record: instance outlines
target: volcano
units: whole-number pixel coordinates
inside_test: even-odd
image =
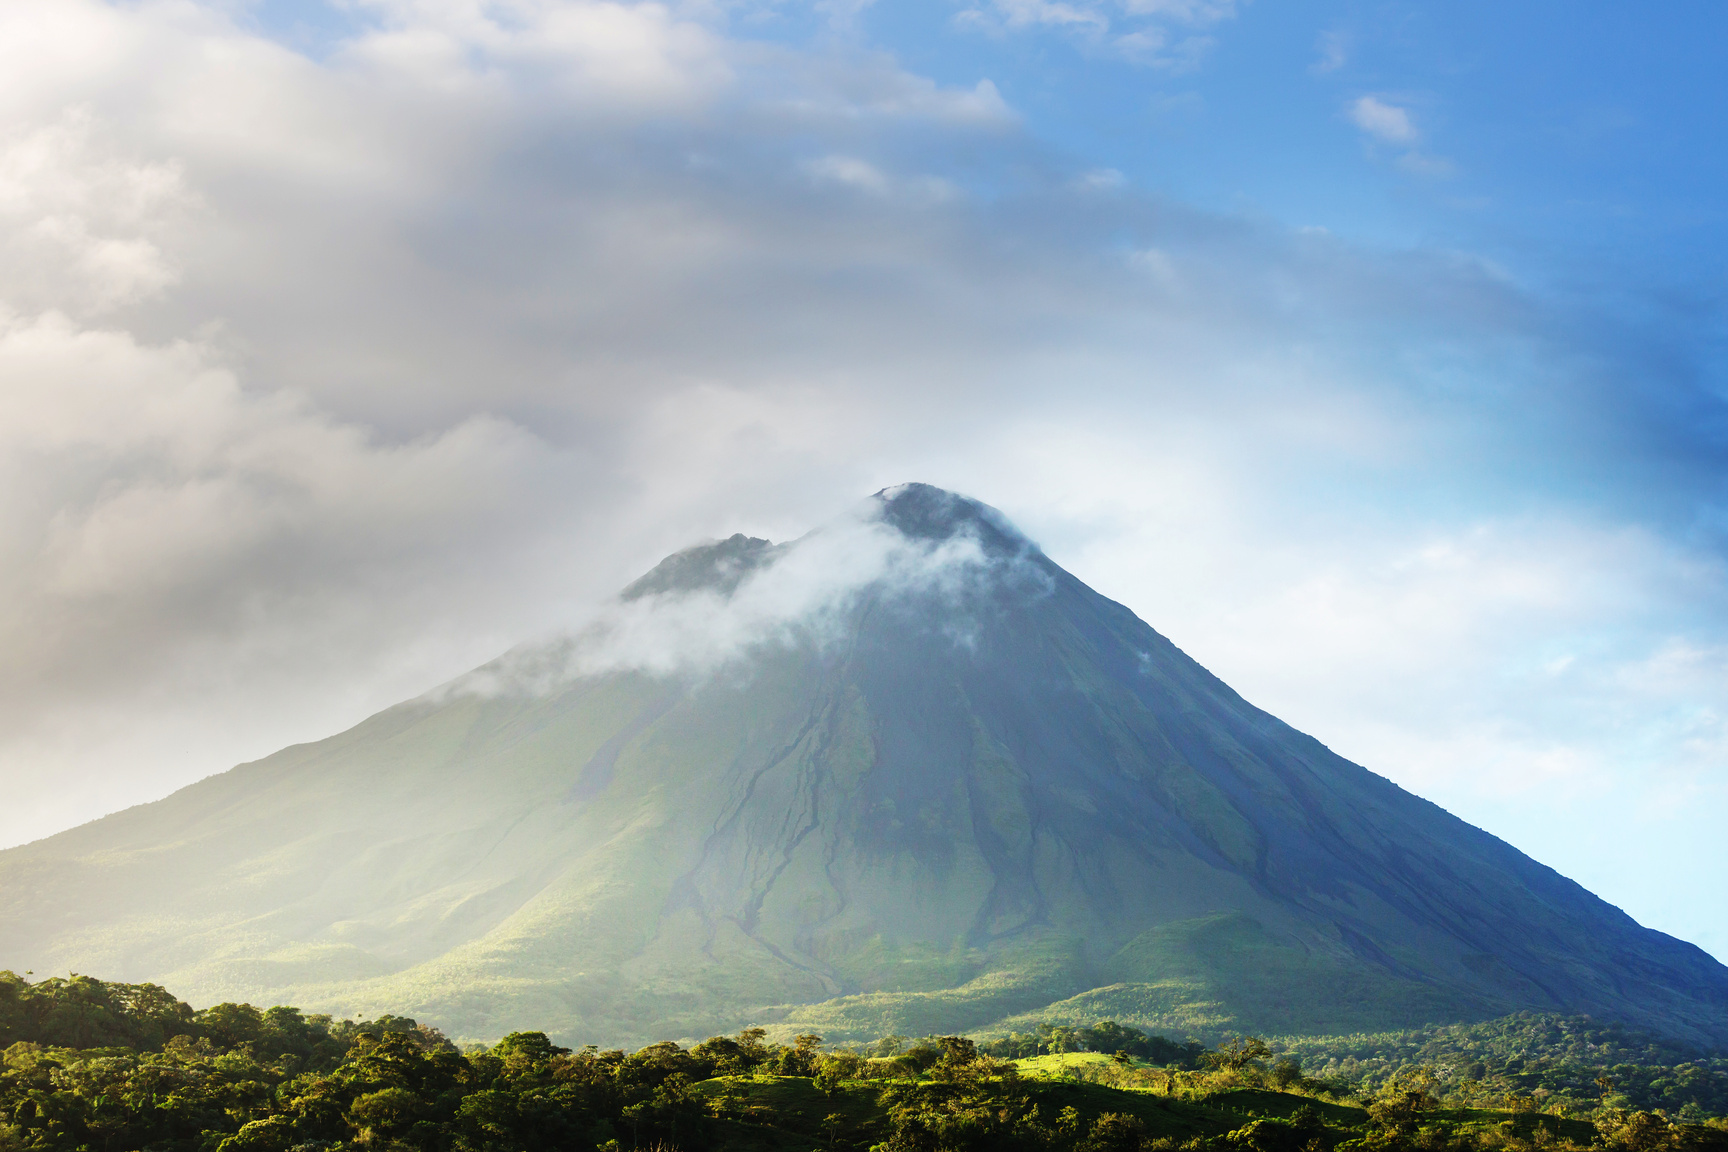
[[[159,982],[198,1003],[240,999],[329,1011],[410,1014],[472,1039],[540,1027],[567,1041],[624,1044],[707,1035],[752,1024],[843,1039],[1011,1029],[1030,1021],[1117,1021],[1203,1037],[1226,1029],[1317,1034],[1484,1018],[1522,1009],[1591,1012],[1708,1045],[1728,1044],[1728,970],[1698,948],[1647,928],[1555,872],[1253,707],[1124,607],[1086,588],[986,504],[916,483],[881,491],[854,514],[786,545],[739,536],[678,552],[630,587],[591,628],[555,643],[530,646],[322,742],[295,747],[65,833],[0,853],[0,966]]]

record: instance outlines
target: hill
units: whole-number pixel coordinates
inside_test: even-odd
[[[1568,880],[1253,707],[1122,606],[1086,588],[987,506],[924,485],[881,492],[858,513],[784,546],[740,536],[677,554],[631,587],[594,627],[561,643],[529,647],[323,742],[290,748],[144,805],[0,855],[0,966],[103,972],[180,987],[198,1001],[290,1002],[340,1015],[402,1011],[464,1037],[496,1037],[533,1021],[559,1035],[627,1043],[726,1032],[751,1023],[838,1039],[1010,1030],[1030,1018],[1114,1019],[1156,1029],[1332,1034],[1486,1019],[1522,1009],[1594,1013],[1702,1044],[1728,1042],[1728,970],[1697,948],[1645,928]]]

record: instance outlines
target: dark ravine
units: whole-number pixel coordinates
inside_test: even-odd
[[[1624,1019],[1694,1043],[1728,1045],[1728,970],[1698,948],[1642,927],[1580,886],[1256,709],[1123,607],[1086,588],[986,506],[924,485],[878,493],[873,513],[910,548],[968,541],[973,561],[944,582],[865,584],[836,604],[837,631],[772,643],[702,677],[619,670],[568,679],[543,692],[441,693],[391,709],[334,738],[298,747],[50,839],[0,853],[0,967],[78,970],[166,983],[200,1001],[232,998],[428,1018],[460,1036],[491,1037],[527,1022],[613,1043],[705,1035],[755,1021],[837,1037],[1017,1027],[1016,1020],[1111,1017],[1168,1031],[1239,1029],[1316,1034],[1481,1018],[1529,1007]],[[699,591],[717,604],[803,547],[737,537],[672,556],[626,593],[647,604]]]

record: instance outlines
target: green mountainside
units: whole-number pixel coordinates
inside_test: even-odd
[[[1645,928],[1568,880],[1254,708],[1123,607],[1089,590],[983,505],[924,485],[878,493],[865,516],[781,546],[741,537],[677,554],[625,592],[613,631],[521,653],[319,743],[293,747],[141,806],[0,855],[0,966],[101,972],[178,987],[195,1000],[293,1003],[338,1015],[404,1012],[465,1038],[493,1038],[528,1026],[625,1045],[767,1025],[772,1036],[1004,1035],[1033,1021],[1115,1021],[1169,1033],[1339,1034],[1488,1019],[1523,1009],[1621,1019],[1693,1043],[1728,1043],[1728,970],[1697,948]]]

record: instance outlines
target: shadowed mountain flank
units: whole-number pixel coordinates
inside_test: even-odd
[[[0,968],[68,969],[163,983],[205,1001],[234,998],[348,1012],[410,1014],[475,1038],[550,1022],[568,1038],[619,1043],[704,1035],[754,1022],[839,1037],[988,1030],[1033,1017],[1118,1020],[1203,1033],[1226,1028],[1318,1033],[1484,1018],[1527,1007],[1626,1019],[1693,1042],[1728,1043],[1728,970],[1697,948],[1645,928],[1572,882],[1253,707],[1126,609],[1086,588],[988,506],[922,484],[878,492],[858,514],[783,546],[741,536],[677,553],[627,590],[614,620],[556,647],[558,674],[512,680],[508,658],[471,686],[462,681],[316,744],[297,746],[144,805],[0,855]]]

